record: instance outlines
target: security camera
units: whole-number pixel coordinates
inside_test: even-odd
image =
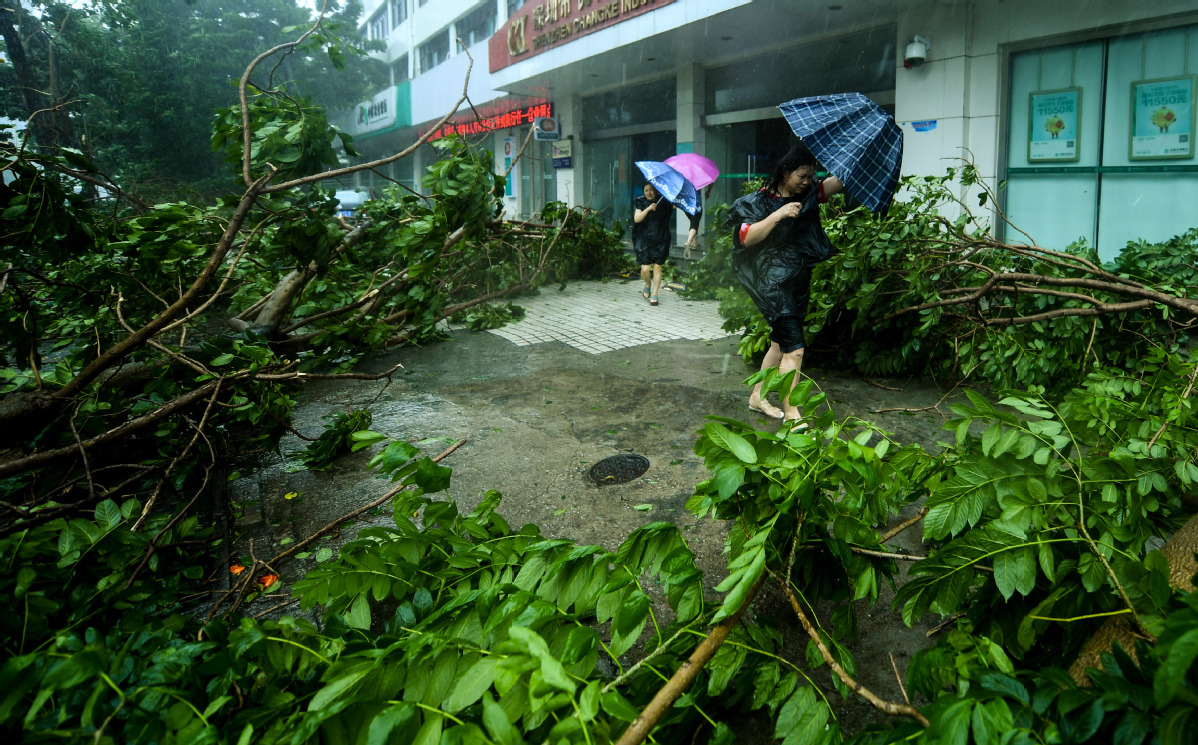
[[[904,58],[904,67],[908,69],[922,65],[927,60],[927,53],[930,46],[930,41],[926,38],[918,35],[906,46]]]

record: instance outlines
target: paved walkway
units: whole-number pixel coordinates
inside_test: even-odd
[[[526,308],[524,319],[490,331],[520,346],[549,341],[561,341],[577,349],[594,354],[655,342],[678,340],[709,340],[729,336],[721,327],[723,320],[717,312],[718,302],[684,300],[676,293],[663,287],[659,295],[659,305],[653,308],[641,295],[642,281],[637,277],[630,281],[621,280],[580,282],[570,282],[561,293],[553,286],[542,287],[537,296],[515,299],[514,303]]]

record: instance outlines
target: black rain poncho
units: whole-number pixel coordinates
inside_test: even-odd
[[[818,183],[813,185],[803,202],[802,210],[797,218],[780,221],[763,241],[751,247],[744,247],[740,240],[740,224],[755,224],[795,198],[784,198],[763,189],[740,198],[730,208],[728,220],[733,230],[733,265],[737,277],[766,319],[770,323],[783,316],[805,317],[809,298],[811,271],[814,265],[833,256],[836,252],[820,222],[819,197],[820,187]]]
[[[656,209],[648,213],[640,223],[633,222],[632,235],[637,262],[642,265],[662,264],[667,260],[671,243],[671,229],[674,205],[662,197],[658,203]],[[652,202],[642,196],[635,199],[633,205],[635,210],[642,210],[648,208]]]

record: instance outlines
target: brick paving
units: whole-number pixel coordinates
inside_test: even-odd
[[[514,299],[514,303],[523,307],[526,312],[524,319],[490,331],[520,346],[549,341],[560,341],[580,350],[594,354],[650,343],[675,340],[710,340],[730,336],[721,327],[723,321],[717,312],[718,301],[687,301],[664,286],[659,294],[659,306],[651,306],[641,295],[642,282],[638,276],[632,280],[572,282],[560,293],[555,286],[542,287],[537,296]]]

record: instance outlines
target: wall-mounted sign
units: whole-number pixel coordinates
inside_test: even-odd
[[[556,118],[552,117],[536,117],[533,122],[534,139],[545,141],[556,141],[560,139],[560,131],[559,124]]]
[[[1131,118],[1129,160],[1152,159],[1191,158],[1194,154],[1195,82],[1197,75],[1187,75],[1173,78],[1137,81],[1132,84]]]
[[[397,106],[396,86],[391,86],[381,91],[368,101],[360,103],[354,108],[354,118],[349,132],[355,136],[367,134],[391,127],[396,124]]]
[[[673,3],[674,0],[541,0],[530,0],[512,14],[489,40],[489,68],[492,73],[580,37]]]
[[[1030,93],[1028,151],[1027,158],[1029,162],[1075,161],[1079,159],[1079,130],[1081,95],[1080,87]]]
[[[469,135],[532,124],[539,118],[552,116],[552,104],[544,99],[529,99],[516,97],[497,100],[485,105],[476,106],[469,114],[459,114],[431,135],[430,142],[450,134]]]
[[[552,155],[552,166],[555,168],[572,168],[572,140],[561,140],[551,145]]]
[[[509,174],[505,184],[505,197],[514,197],[514,178],[511,173],[513,159],[517,151],[517,149],[514,138],[505,138],[503,146],[504,166],[504,173]]]

